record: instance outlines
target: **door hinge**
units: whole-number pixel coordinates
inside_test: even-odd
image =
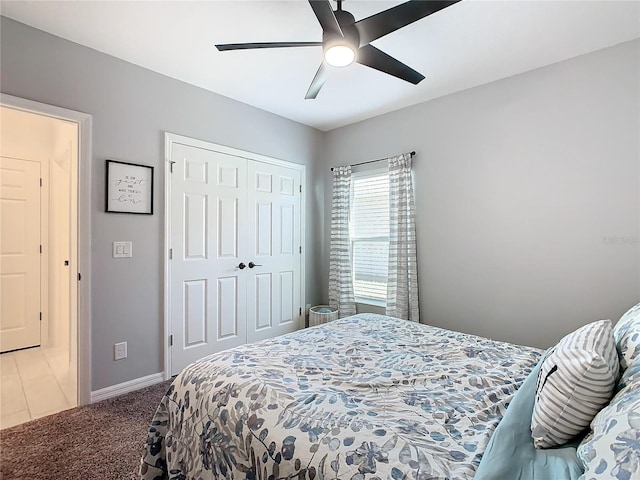
[[[39,180],[39,184],[41,188],[43,185],[43,181],[41,177]]]
[[[302,315],[302,309],[300,306],[299,311],[299,315]]]
[[[39,247],[39,251],[41,255],[43,253],[43,249],[41,244]]]
[[[173,257],[173,250],[171,247],[169,250],[169,259],[172,259]]]
[[[81,273],[78,273],[78,281],[81,281]]]
[[[170,173],[173,173],[173,166],[176,162],[174,161],[170,161]]]
[[[300,185],[299,188],[300,193],[302,193],[302,185]]]
[[[169,346],[173,346],[173,335],[169,335]]]
[[[302,252],[302,248],[303,247],[299,246],[299,251],[300,255]]]
[[[42,312],[39,312],[39,320],[42,321]]]

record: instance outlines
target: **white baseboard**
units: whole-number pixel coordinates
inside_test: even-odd
[[[107,399],[147,387],[164,381],[164,372],[153,374],[108,387],[91,392],[91,403]]]

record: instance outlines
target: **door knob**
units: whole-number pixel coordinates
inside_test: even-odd
[[[237,267],[237,268],[241,269],[241,270],[245,268],[246,266],[245,264],[241,262]]]
[[[263,265],[257,264],[256,264],[253,262],[249,262],[249,268],[253,268],[257,266],[261,266]]]

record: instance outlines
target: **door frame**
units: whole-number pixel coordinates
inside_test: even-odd
[[[76,282],[72,281],[70,286],[71,296],[70,305],[72,318],[75,312],[76,321],[75,330],[72,323],[72,336],[77,343],[76,354],[77,372],[77,406],[89,404],[91,396],[91,213],[92,201],[91,192],[92,142],[92,115],[1,93],[0,98],[0,105],[77,124],[78,128],[78,151],[75,175],[72,171],[71,186],[77,190],[75,209],[78,215],[71,215],[72,223],[75,222],[75,235],[71,234],[71,249],[76,251],[77,260],[70,265],[70,279],[77,278]]]
[[[171,359],[170,338],[171,331],[170,316],[170,260],[169,255],[171,232],[171,199],[172,195],[171,188],[171,154],[173,145],[178,144],[215,151],[225,154],[247,159],[298,170],[300,173],[302,193],[300,199],[300,242],[302,246],[300,277],[300,303],[303,307],[303,316],[305,303],[305,267],[306,263],[305,222],[306,166],[301,164],[291,162],[247,151],[181,135],[165,132],[165,158],[164,167],[165,184],[164,205],[165,209],[164,256],[164,349],[164,379],[168,381],[171,377],[170,372]]]

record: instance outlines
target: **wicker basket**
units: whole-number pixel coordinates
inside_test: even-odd
[[[310,308],[309,315],[309,325],[310,327],[326,323],[338,319],[338,309],[325,305],[319,305]]]

